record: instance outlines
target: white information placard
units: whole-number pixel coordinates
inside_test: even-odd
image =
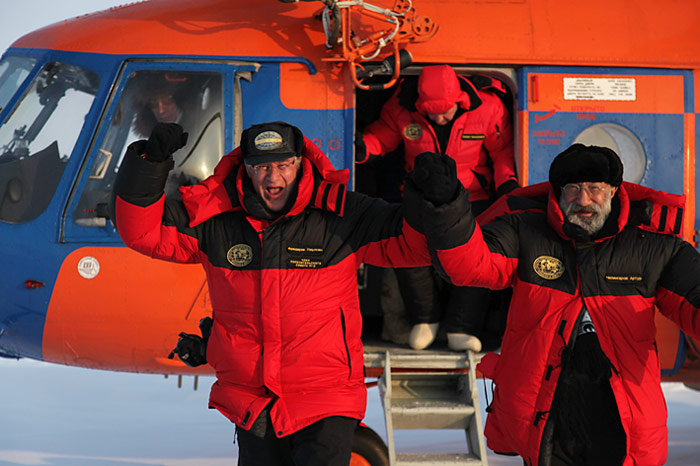
[[[564,77],[564,100],[613,101],[636,101],[636,80],[633,78],[616,78],[582,77]]]

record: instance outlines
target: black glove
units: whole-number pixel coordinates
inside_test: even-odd
[[[186,364],[192,367],[196,367],[207,363],[206,355],[208,340],[211,333],[211,329],[213,321],[210,317],[206,317],[200,320],[199,327],[203,337],[196,335],[183,332],[179,334],[179,339],[175,349],[168,355],[168,359],[173,359],[175,354]]]
[[[356,163],[363,163],[367,161],[368,157],[366,146],[364,142],[363,137],[361,133],[357,133],[355,141],[355,159]]]
[[[499,198],[504,195],[509,193],[518,188],[519,188],[517,181],[511,179],[506,181],[499,186],[496,191],[496,197]]]
[[[417,189],[423,193],[425,199],[438,206],[453,200],[457,195],[459,183],[456,173],[456,163],[450,156],[428,152],[424,152],[417,156],[414,163],[414,168],[410,176]]]
[[[425,231],[423,226],[422,213],[422,202],[424,202],[424,196],[410,176],[405,179],[403,192],[402,209],[402,213],[406,222],[415,230],[423,235]]]
[[[175,123],[158,123],[154,128],[145,146],[145,158],[150,161],[155,162],[162,162],[171,157],[174,152],[186,145],[188,134],[183,132],[183,128],[179,125]]]

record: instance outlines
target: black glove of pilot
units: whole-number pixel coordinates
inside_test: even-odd
[[[417,156],[414,162],[414,168],[410,175],[410,177],[417,189],[423,193],[425,199],[438,206],[451,201],[455,198],[458,191],[459,182],[456,173],[456,163],[450,156],[427,152],[423,152]]]
[[[157,123],[145,145],[145,158],[150,161],[155,162],[162,162],[170,158],[173,153],[186,145],[188,134],[184,132],[182,127],[175,123]]]
[[[168,359],[173,359],[175,354],[186,364],[192,367],[196,367],[207,363],[206,355],[208,340],[210,336],[213,321],[210,317],[206,317],[200,320],[199,327],[203,337],[196,335],[183,332],[179,334],[179,339],[175,349],[168,355]]]

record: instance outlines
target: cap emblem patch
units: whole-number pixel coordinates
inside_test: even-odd
[[[266,151],[278,149],[283,146],[283,138],[278,132],[274,131],[263,131],[255,137],[254,142],[255,148],[262,151]]]

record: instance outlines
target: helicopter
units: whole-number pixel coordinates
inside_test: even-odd
[[[244,128],[273,119],[292,122],[328,156],[336,169],[349,168],[355,189],[377,192],[376,179],[356,168],[354,142],[365,125],[377,118],[382,106],[402,80],[417,76],[425,65],[449,64],[462,76],[484,75],[503,83],[515,133],[515,161],[521,186],[547,181],[547,168],[558,153],[575,142],[613,147],[625,163],[625,180],[683,197],[683,205],[674,211],[678,234],[697,247],[697,168],[700,49],[699,15],[693,0],[680,0],[672,9],[649,0],[634,2],[593,0],[585,5],[547,0],[477,1],[405,0],[342,1],[324,0],[253,2],[242,0],[147,0],[80,16],[31,32],[16,40],[0,59],[0,248],[3,303],[0,307],[0,355],[103,370],[178,375],[212,375],[208,366],[192,368],[168,356],[180,331],[196,333],[199,320],[211,314],[206,278],[200,267],[154,261],[125,247],[110,217],[109,196],[127,145],[146,137],[157,119],[181,123],[190,134],[187,146],[177,154],[165,194],[174,196],[179,185],[197,183],[211,174],[220,157],[237,147]],[[657,340],[663,378],[700,390],[700,341],[686,335],[661,315],[657,315]],[[368,323],[378,312],[376,279],[370,268],[362,273],[360,294]]]

